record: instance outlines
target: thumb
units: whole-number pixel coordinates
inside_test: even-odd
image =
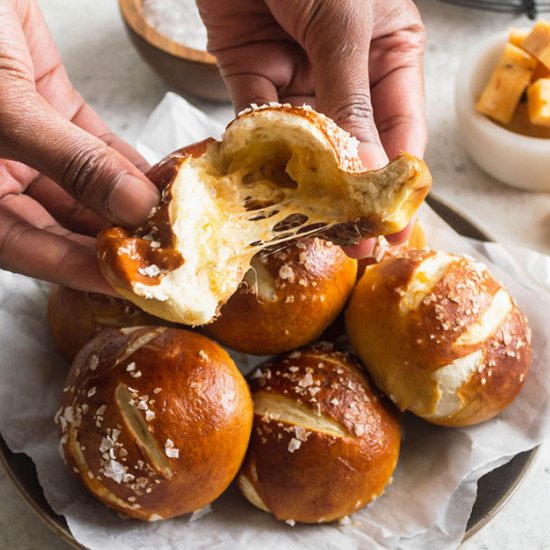
[[[311,63],[315,86],[317,109],[333,119],[338,124],[361,142],[360,155],[367,168],[373,169],[387,164],[388,159],[383,147],[376,127],[371,99],[369,76],[369,52],[371,37],[371,2],[330,1],[324,2],[316,2],[317,8],[310,16],[303,38],[303,44],[308,54]]]
[[[15,101],[6,101],[0,133],[0,156],[26,164],[52,179],[79,201],[100,215],[116,223],[131,226],[139,225],[159,200],[159,191],[131,162],[102,141],[83,130],[59,114],[38,94],[30,90],[24,90]]]

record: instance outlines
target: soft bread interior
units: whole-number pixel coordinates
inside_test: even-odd
[[[164,274],[156,284],[133,283],[133,293],[141,297],[136,303],[145,310],[167,319],[192,325],[205,324],[214,318],[219,308],[234,293],[249,267],[252,257],[266,246],[282,246],[291,239],[322,233],[335,242],[349,244],[365,237],[396,232],[404,227],[427,193],[431,181],[429,172],[422,161],[404,153],[383,169],[372,171],[359,171],[356,141],[333,125],[319,124],[294,109],[290,112],[267,108],[236,119],[228,128],[222,142],[211,142],[204,155],[184,158],[170,190],[169,217],[176,247],[184,261],[182,265]],[[165,307],[150,307],[151,300],[167,303]]]

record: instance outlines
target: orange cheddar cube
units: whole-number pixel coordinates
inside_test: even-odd
[[[528,102],[529,119],[532,124],[550,127],[550,78],[545,79],[539,79],[529,87],[527,91],[528,98]]]
[[[534,26],[532,30],[522,43],[521,47],[537,59],[541,63],[550,69],[550,23],[540,19]]]
[[[522,29],[515,28],[511,27],[509,29],[508,42],[512,44],[517,47],[521,47],[523,42],[528,35],[529,31]]]
[[[509,123],[524,91],[530,82],[531,77],[537,63],[536,59],[521,49],[507,42],[501,58],[476,105],[477,110],[495,120],[505,124]]]
[[[550,76],[550,70],[546,66],[541,63],[537,63],[536,67],[531,77],[531,83],[532,83],[541,78],[549,78]]]

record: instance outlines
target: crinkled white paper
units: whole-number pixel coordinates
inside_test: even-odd
[[[291,527],[250,506],[233,486],[213,504],[210,512],[163,522],[145,523],[121,518],[92,499],[66,469],[57,452],[58,437],[52,418],[57,408],[67,366],[54,354],[46,323],[46,285],[27,278],[0,271],[0,430],[13,451],[27,453],[34,460],[44,492],[53,509],[65,517],[75,538],[87,548],[102,550],[163,550],[211,548],[222,549],[246,548],[277,549],[312,548],[316,550],[333,549],[399,548],[404,549],[455,548],[461,540],[476,494],[476,479],[512,456],[539,444],[550,433],[550,352],[547,316],[550,304],[550,258],[522,249],[507,250],[498,244],[472,243],[456,234],[426,206],[420,214],[430,246],[456,252],[465,252],[486,261],[494,275],[507,286],[529,319],[533,331],[534,361],[522,393],[511,406],[494,420],[469,429],[447,429],[426,424],[410,415],[405,415],[401,455],[393,482],[375,503],[354,515],[348,525],[300,526]],[[154,112],[140,141],[140,147],[152,162],[173,149],[220,131],[220,126],[176,96],[168,95]],[[242,370],[249,370],[254,362],[240,357]]]

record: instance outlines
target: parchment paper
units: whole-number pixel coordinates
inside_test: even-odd
[[[0,431],[13,451],[26,453],[34,460],[45,495],[54,510],[65,517],[75,538],[88,548],[102,550],[158,550],[211,548],[220,549],[246,548],[267,550],[284,548],[341,549],[400,548],[405,549],[454,548],[460,543],[476,494],[476,480],[514,455],[537,445],[550,433],[550,350],[547,318],[550,302],[550,258],[524,249],[507,249],[497,244],[472,243],[456,234],[425,205],[420,214],[430,246],[456,252],[465,252],[485,261],[493,273],[512,293],[529,319],[533,332],[534,357],[532,367],[521,394],[509,408],[493,420],[469,429],[447,429],[430,425],[405,414],[401,457],[392,482],[382,497],[350,518],[346,525],[300,526],[291,527],[250,506],[233,486],[204,513],[163,522],[145,523],[121,518],[89,497],[59,458],[57,433],[52,418],[57,409],[67,367],[54,353],[46,323],[47,284],[0,270]],[[152,115],[139,145],[151,161],[182,145],[219,132],[220,126],[179,98],[169,93]],[[239,356],[238,360],[243,371],[248,371],[256,361]]]

